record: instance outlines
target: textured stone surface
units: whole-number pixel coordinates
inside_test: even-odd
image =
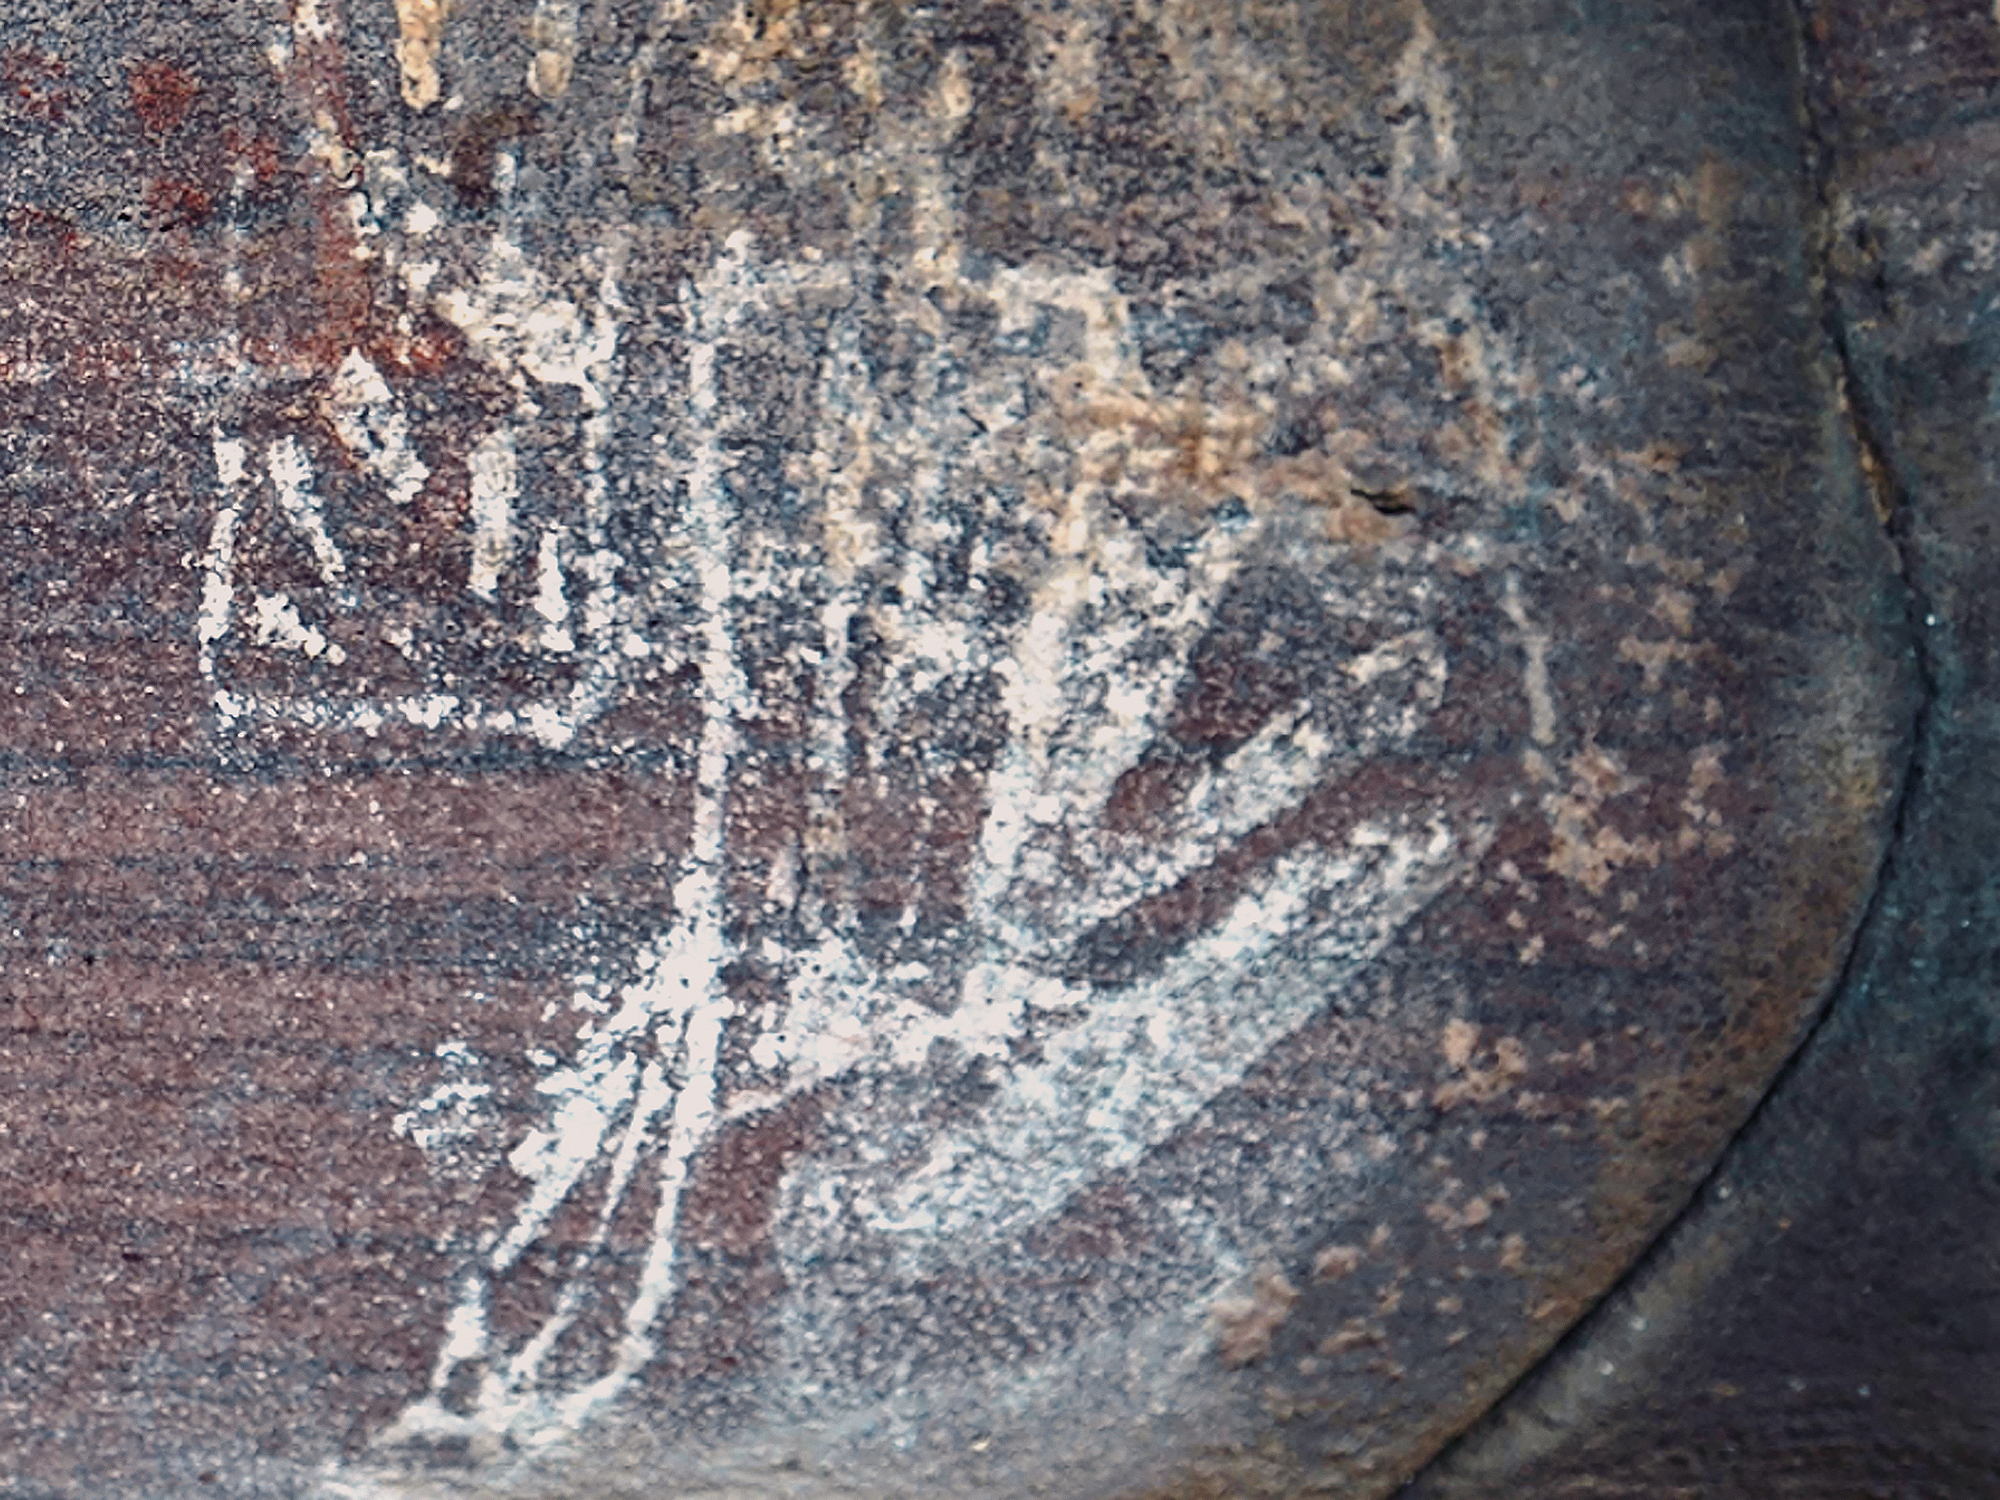
[[[1813,275],[1813,199],[1782,13],[1669,2],[1579,18],[1573,6],[728,6],[235,4],[18,7],[4,54],[7,665],[4,1051],[1,1480],[7,1494],[623,1494],[703,1483],[746,1494],[1387,1491],[1509,1387],[1672,1218],[1769,1083],[1838,975],[1886,841],[1912,706],[1901,593],[1842,408]]]
[[[1995,703],[2000,694],[2000,623],[1994,618],[1996,445],[1991,392],[2000,357],[1991,326],[1991,278],[2000,208],[1991,108],[2000,83],[2000,19],[1977,5],[1820,3],[1803,8],[1804,55],[1823,204],[1829,323],[1843,347],[1883,506],[1899,545],[1924,690],[1915,757],[1889,865],[1853,966],[1827,1018],[1703,1196],[1643,1269],[1493,1421],[1413,1490],[1411,1500],[1500,1494],[1659,1496],[1990,1495],[2000,1470],[2000,1112],[2000,1006],[1995,997]]]

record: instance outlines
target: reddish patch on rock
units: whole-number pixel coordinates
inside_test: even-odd
[[[767,1256],[779,1192],[791,1160],[813,1143],[818,1120],[826,1106],[823,1097],[806,1093],[722,1136],[698,1171],[683,1203],[682,1215],[688,1241],[741,1259]]]
[[[185,71],[167,62],[155,60],[134,67],[127,79],[130,106],[148,130],[164,135],[180,129],[185,123],[201,90],[198,82]]]
[[[1081,1193],[1047,1225],[1029,1238],[1036,1252],[1060,1259],[1119,1263],[1130,1262],[1150,1249],[1154,1237],[1128,1187],[1119,1181],[1108,1181]]]
[[[13,106],[34,117],[50,121],[62,120],[71,101],[68,91],[56,86],[68,73],[67,65],[58,58],[24,47],[0,54],[0,87]]]
[[[208,220],[213,212],[213,200],[210,194],[192,183],[166,178],[156,178],[150,184],[147,193],[147,207],[154,218],[163,228],[180,229],[197,227]]]
[[[1108,800],[1103,817],[1105,829],[1116,834],[1131,835],[1154,828],[1178,805],[1192,783],[1199,777],[1201,768],[1197,762],[1150,758],[1132,766],[1120,775]]]
[[[74,251],[81,241],[73,220],[65,214],[30,205],[24,205],[12,209],[7,217],[7,228],[23,240],[33,240],[43,245],[55,247],[66,253]]]
[[[224,131],[224,142],[229,158],[247,164],[258,186],[266,186],[278,179],[282,166],[278,144],[271,136],[251,131],[232,124]]]
[[[366,352],[387,373],[411,378],[440,376],[449,368],[454,381],[476,393],[489,410],[502,411],[509,394],[497,377],[484,373],[459,330],[427,310],[414,310],[406,320],[399,319]]]

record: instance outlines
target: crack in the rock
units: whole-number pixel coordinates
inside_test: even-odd
[[[1487,1441],[1505,1442],[1504,1423],[1529,1422],[1554,1439],[1565,1430],[1539,1397],[1555,1394],[1611,1320],[1670,1261],[1683,1236],[1697,1231],[1704,1207],[1744,1153],[1753,1148],[1762,1123],[1814,1049],[1814,1044],[1858,983],[1910,838],[1910,825],[1926,778],[1938,695],[1937,670],[1928,633],[1935,619],[1921,579],[1922,557],[1913,534],[1912,490],[1902,482],[1887,436],[1889,425],[1871,401],[1856,362],[1840,297],[1835,240],[1841,221],[1832,102],[1817,97],[1812,22],[1814,0],[1778,0],[1791,31],[1791,78],[1801,139],[1808,285],[1817,302],[1834,389],[1862,482],[1868,487],[1885,539],[1896,557],[1905,617],[1905,632],[1916,692],[1904,739],[1901,774],[1890,804],[1887,839],[1836,977],[1793,1048],[1743,1121],[1690,1191],[1685,1203],[1596,1301],[1576,1318],[1558,1341],[1400,1485],[1394,1496],[1410,1496],[1433,1475],[1446,1477]]]

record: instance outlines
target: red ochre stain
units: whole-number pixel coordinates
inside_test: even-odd
[[[1032,1234],[1029,1242],[1038,1253],[1060,1259],[1098,1262],[1128,1262],[1147,1252],[1155,1238],[1130,1190],[1122,1183],[1109,1180],[1079,1194],[1048,1225]]]
[[[247,130],[237,125],[231,125],[224,131],[224,142],[229,159],[247,164],[258,186],[268,186],[279,177],[283,165],[278,142],[271,136]]]
[[[0,96],[13,106],[32,116],[50,121],[62,119],[72,99],[67,90],[55,86],[68,75],[67,65],[58,58],[29,48],[22,48],[0,53]]]
[[[302,250],[309,267],[300,290],[313,315],[309,321],[295,315],[304,309],[296,302],[279,316],[280,344],[271,363],[301,363],[318,375],[330,374],[351,349],[371,343],[378,310],[372,280],[354,253],[356,238],[324,195],[315,206],[316,232]]]
[[[793,1159],[814,1144],[827,1099],[809,1091],[724,1133],[699,1164],[683,1199],[681,1218],[685,1240],[741,1259],[761,1258],[769,1254],[779,1191]]]
[[[136,65],[127,76],[130,105],[147,129],[163,135],[172,133],[184,125],[200,92],[200,85],[190,74],[168,62],[156,60]]]
[[[82,241],[73,220],[65,214],[33,205],[21,205],[9,211],[6,222],[9,230],[23,240],[40,242],[60,249],[65,255],[76,250]]]
[[[166,178],[156,178],[148,185],[147,206],[154,220],[163,228],[194,228],[206,222],[213,212],[213,200],[211,194],[192,183]]]

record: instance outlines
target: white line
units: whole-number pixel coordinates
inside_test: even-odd
[[[501,426],[486,435],[468,455],[471,518],[473,525],[469,587],[473,594],[492,601],[512,550],[511,505],[519,490],[513,431]]]
[[[1502,601],[1503,611],[1520,632],[1525,660],[1523,684],[1529,702],[1531,739],[1539,746],[1553,745],[1555,738],[1556,717],[1548,666],[1548,654],[1551,642],[1547,632],[1534,627],[1522,600],[1518,577],[1510,573],[1507,578]]]
[[[345,562],[326,528],[324,517],[311,488],[313,469],[302,445],[289,435],[271,444],[266,455],[266,470],[273,483],[281,513],[307,541],[322,579],[329,585],[338,586],[345,576]]]

